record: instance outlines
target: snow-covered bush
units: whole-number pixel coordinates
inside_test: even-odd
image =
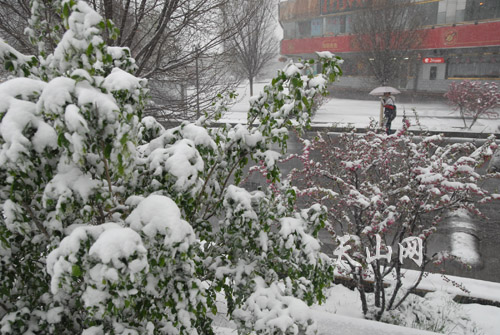
[[[296,213],[294,193],[284,187],[279,195],[269,190],[250,192],[238,186],[249,159],[262,161],[268,169],[270,181],[279,181],[280,173],[276,163],[286,150],[287,126],[302,129],[310,122],[313,97],[326,92],[325,84],[340,74],[339,59],[328,53],[318,54],[324,73],[313,76],[314,62],[289,64],[251,103],[248,126],[212,128],[204,117],[193,124],[185,123],[167,130],[151,118],[140,118],[147,99],[147,82],[130,74],[135,66],[127,48],[107,47],[102,38],[103,29],[114,32],[112,22],[106,22],[83,1],[55,0],[50,3],[62,18],[64,26],[54,30],[36,13],[45,2],[33,1],[32,27],[26,30],[39,46],[39,55],[24,56],[0,40],[0,60],[15,77],[0,84],[0,319],[0,333],[94,334],[211,334],[216,292],[222,291],[227,301],[228,313],[243,331],[254,329],[263,334],[294,334],[300,331],[311,331],[313,324],[304,306],[324,298],[323,289],[333,280],[333,265],[321,252],[316,233],[325,225],[326,209],[318,204]],[[278,319],[271,321],[264,311],[282,308]],[[46,52],[47,39],[58,44],[53,53]],[[218,114],[225,109],[225,97],[213,109]]]
[[[497,117],[499,112],[494,109],[500,106],[500,92],[496,83],[492,82],[488,82],[470,81],[466,80],[458,83],[454,82],[450,84],[448,91],[444,95],[452,106],[459,110],[462,119],[464,123],[464,127],[467,127],[466,118],[470,118],[469,130],[473,126],[479,117]]]
[[[307,202],[320,203],[328,207],[329,228],[338,248],[333,252],[340,271],[354,280],[359,290],[364,316],[380,320],[386,311],[396,309],[419,284],[428,263],[441,261],[446,253],[427,254],[427,241],[447,211],[461,208],[474,214],[480,214],[475,204],[500,198],[498,194],[490,194],[478,185],[485,177],[476,173],[476,168],[485,162],[497,146],[494,137],[490,137],[480,148],[470,143],[445,144],[439,135],[418,139],[408,132],[409,123],[406,119],[402,129],[392,136],[376,133],[375,127],[365,134],[347,133],[337,136],[321,135],[313,141],[303,140],[303,152],[295,156],[301,160],[303,167],[291,171],[290,180],[297,187],[296,194]],[[413,264],[421,272],[414,284],[403,286],[403,263],[408,266]],[[374,290],[374,299],[368,300],[366,292]],[[391,287],[386,287],[388,282],[395,282]]]
[[[383,317],[382,321],[406,327],[420,329],[437,333],[459,335],[483,334],[481,330],[470,318],[467,312],[462,305],[454,301],[452,296],[445,292],[437,292],[428,293],[423,297],[413,294],[409,295],[407,299],[395,310],[390,311]]]

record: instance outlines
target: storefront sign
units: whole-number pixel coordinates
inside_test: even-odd
[[[367,0],[322,0],[322,6],[321,8],[322,14],[327,14],[343,12],[363,8]]]
[[[443,57],[426,57],[422,59],[422,62],[426,64],[437,63],[445,63],[445,61]]]
[[[470,47],[495,46],[500,44],[500,21],[495,22],[489,22],[476,25],[472,24],[466,24],[454,27],[441,27],[433,29],[426,29],[423,39],[420,45],[417,49],[442,49],[460,47]],[[282,40],[281,45],[282,54],[312,54],[316,51],[347,52],[355,52],[361,49],[355,42],[355,36],[347,34],[333,37],[319,37],[299,39]],[[427,57],[430,59],[440,59],[440,57]],[[428,63],[444,63],[444,59],[441,61]]]

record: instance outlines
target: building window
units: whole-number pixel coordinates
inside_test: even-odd
[[[431,66],[430,69],[430,75],[429,79],[432,80],[436,80],[437,76],[437,66]]]
[[[471,21],[487,19],[498,18],[500,17],[500,1],[496,0],[468,0],[465,11],[465,21]]]
[[[489,53],[483,54],[471,54],[459,55],[450,58],[448,62],[447,73],[447,77],[464,78],[500,78],[500,55]]]
[[[296,38],[296,26],[295,22],[285,22],[281,25],[283,26],[284,35],[284,39],[292,39]]]
[[[427,3],[419,4],[419,10],[422,16],[422,26],[429,25],[433,25],[437,23],[438,13],[439,2],[431,2]]]
[[[298,23],[298,37],[300,38],[304,38],[311,37],[311,21],[304,21]]]
[[[315,37],[324,35],[323,34],[323,19],[313,19],[311,22],[311,36]]]
[[[335,16],[326,18],[325,33],[327,35],[335,35],[342,34],[346,33],[346,18],[345,14],[340,16]]]

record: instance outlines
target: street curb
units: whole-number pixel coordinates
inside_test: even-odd
[[[427,130],[419,130],[409,129],[408,132],[418,136],[424,136],[441,135],[448,138],[455,137],[455,138],[472,139],[485,139],[492,135],[496,136],[496,139],[500,139],[500,133],[484,133],[443,131]],[[366,133],[369,131],[367,128],[345,127],[338,127],[327,123],[328,124],[311,124],[310,128],[305,130],[308,132],[320,132],[343,133],[350,132],[354,130],[355,133]],[[229,125],[233,126],[239,124],[246,125],[246,123],[236,122],[212,122],[210,126],[213,127],[220,127],[225,125]],[[257,127],[257,124],[252,125]],[[380,128],[381,133],[382,132],[382,128]]]
[[[445,137],[468,138],[486,139],[493,134],[497,139],[500,139],[500,133],[480,133],[464,132],[442,131],[420,130],[415,130],[409,129],[408,132],[418,136],[424,136],[441,135]],[[310,131],[319,131],[326,132],[341,133],[350,132],[354,130],[355,133],[365,133],[370,131],[366,128],[338,127],[326,125],[317,125],[311,125]]]

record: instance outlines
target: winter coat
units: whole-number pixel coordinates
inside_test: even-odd
[[[385,95],[382,99],[382,103],[384,108],[384,116],[391,121],[396,117],[396,111],[395,98],[392,96],[385,97]]]

